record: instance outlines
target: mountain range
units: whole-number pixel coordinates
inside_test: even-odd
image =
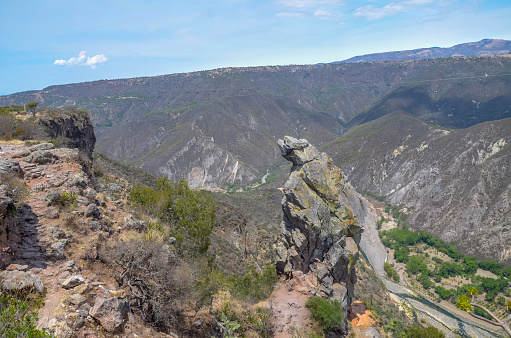
[[[354,57],[340,62],[365,62],[388,61],[400,61],[440,57],[469,56],[498,55],[511,53],[511,41],[496,39],[484,39],[476,42],[464,43],[446,48],[437,47],[413,49],[413,50],[398,51],[379,53],[368,54]]]
[[[330,64],[237,68],[228,68],[181,74],[88,82],[47,87],[43,90],[18,93],[0,97],[0,106],[37,101],[50,108],[72,104],[87,108],[91,112],[97,138],[97,149],[109,157],[137,166],[149,172],[175,180],[185,177],[191,186],[213,189],[237,188],[263,182],[285,168],[276,141],[285,135],[305,138],[331,155],[358,190],[385,197],[387,201],[406,209],[412,228],[426,229],[448,241],[461,242],[469,235],[471,243],[465,252],[509,262],[511,249],[506,246],[509,223],[509,122],[511,115],[511,55],[485,55],[509,52],[509,40],[484,40],[429,52],[411,51],[378,54],[377,62],[351,62],[365,59]],[[415,60],[392,61],[398,54],[407,55]]]

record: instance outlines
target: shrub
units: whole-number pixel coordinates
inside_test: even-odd
[[[443,338],[446,336],[443,332],[436,328],[432,326],[422,327],[420,325],[416,324],[411,327],[405,330],[403,336],[406,338]]]
[[[13,199],[13,203],[16,209],[19,209],[24,204],[28,197],[30,191],[25,182],[17,177],[16,174],[0,174],[0,181],[6,186],[8,195]]]
[[[14,135],[15,123],[15,117],[10,114],[0,114],[0,136],[1,138],[10,139]]]
[[[325,333],[327,333],[342,324],[344,320],[343,314],[341,311],[341,307],[338,301],[330,301],[317,296],[313,296],[308,299],[306,303],[306,307],[310,310],[312,316],[319,324]]]
[[[52,337],[52,335],[48,332],[36,329],[37,317],[37,312],[31,310],[42,305],[40,301],[35,301],[26,299],[22,300],[4,294],[0,296],[0,337],[12,338],[23,337],[39,338],[40,337]]]
[[[158,218],[164,227],[168,229],[168,233],[177,240],[176,247],[181,255],[185,255],[198,256],[206,253],[210,244],[210,236],[213,230],[216,210],[215,204],[210,194],[202,191],[195,191],[190,189],[186,181],[182,180],[178,182],[169,182],[166,177],[158,180],[156,189],[141,185],[135,185],[130,193],[131,200],[135,203],[145,208],[149,214]]]
[[[64,206],[69,206],[76,207],[77,203],[77,195],[73,192],[69,193],[64,191],[60,196],[60,204]]]
[[[389,278],[390,278],[396,282],[399,282],[400,278],[398,273],[395,270],[393,265],[386,262],[384,264],[384,269],[386,272]]]
[[[231,279],[233,286],[233,295],[238,298],[250,301],[259,301],[268,298],[273,290],[274,286],[278,280],[278,277],[276,272],[275,265],[268,263],[263,270],[262,273],[257,272],[254,266],[249,266],[249,272],[242,277],[234,275]]]

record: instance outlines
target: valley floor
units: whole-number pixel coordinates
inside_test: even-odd
[[[397,284],[387,279],[383,267],[383,263],[387,261],[387,251],[380,239],[376,226],[376,222],[378,215],[376,208],[368,201],[370,217],[367,217],[360,245],[364,254],[386,287],[388,292],[394,300],[402,304],[406,308],[410,308],[418,319],[425,319],[427,323],[441,329],[446,335],[446,337],[454,337],[457,335],[464,337],[494,337],[500,335],[501,330],[489,326],[485,323],[474,318],[458,309],[453,305],[447,302],[443,302],[439,304],[430,302],[416,291],[409,288],[404,278],[401,278],[401,283]]]

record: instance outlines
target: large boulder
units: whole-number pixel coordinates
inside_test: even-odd
[[[114,332],[121,327],[128,318],[129,309],[129,305],[127,301],[120,299],[116,297],[108,298],[97,297],[94,305],[91,309],[89,313],[91,317],[97,320],[106,331],[110,332]]]
[[[41,293],[44,291],[44,286],[42,281],[40,277],[29,272],[14,270],[16,271],[1,271],[0,274],[1,287],[2,291],[14,292],[23,291],[35,291]]]

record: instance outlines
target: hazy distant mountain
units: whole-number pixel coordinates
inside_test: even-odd
[[[334,62],[366,62],[389,61],[401,61],[441,57],[464,56],[481,56],[490,55],[511,54],[511,41],[495,39],[483,39],[483,40],[476,42],[465,43],[446,48],[434,47],[400,51],[378,53],[356,56],[346,60]]]

